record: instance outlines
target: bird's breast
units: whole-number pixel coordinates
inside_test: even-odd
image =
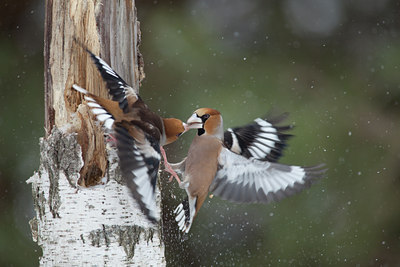
[[[185,167],[185,174],[184,181],[189,183],[188,190],[192,195],[196,195],[202,192],[207,192],[210,185],[215,177],[218,165],[218,158],[222,145],[221,141],[217,138],[213,137],[200,136],[196,136],[193,141],[189,149]]]

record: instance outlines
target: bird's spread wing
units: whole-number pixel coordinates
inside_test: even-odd
[[[74,89],[79,92],[84,94],[84,97],[87,102],[87,104],[90,108],[92,112],[96,117],[99,121],[103,122],[105,127],[108,129],[112,129],[112,126],[115,120],[115,117],[106,109],[108,108],[112,108],[112,106],[115,102],[113,104],[111,100],[102,99],[90,93],[86,90],[82,88],[75,84],[74,83],[73,88]]]
[[[284,114],[273,119],[264,120],[259,118],[255,119],[253,123],[241,127],[231,128],[224,132],[224,145],[233,152],[248,158],[254,158],[254,159],[272,162],[276,162],[282,154],[282,151],[286,145],[286,140],[292,135],[282,133],[292,128],[289,126],[277,126],[288,114]]]
[[[113,101],[117,101],[121,109],[126,113],[128,110],[128,103],[127,98],[134,98],[129,102],[134,103],[139,97],[133,88],[126,83],[105,61],[99,57],[93,54],[91,51],[87,50],[100,73],[106,84]]]
[[[117,152],[120,159],[120,165],[122,173],[135,199],[136,199],[145,215],[149,218],[149,220],[154,222],[158,221],[160,216],[158,210],[156,202],[156,182],[161,156],[159,142],[152,137],[146,134],[139,128],[134,126],[130,126],[129,129],[117,123],[114,127],[115,133],[115,137],[117,140]]]
[[[312,182],[323,175],[326,170],[322,169],[323,165],[312,167],[289,166],[281,164],[251,159],[247,159],[242,156],[236,154],[225,148],[222,148],[219,158],[219,169],[213,182],[209,189],[214,194],[224,199],[237,202],[258,203],[268,203],[272,201],[276,201],[294,194],[311,185]]]

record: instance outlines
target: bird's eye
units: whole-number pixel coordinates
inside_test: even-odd
[[[205,114],[202,116],[201,117],[203,123],[211,116],[209,114]]]

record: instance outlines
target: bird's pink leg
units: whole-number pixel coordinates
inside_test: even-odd
[[[171,178],[170,176],[169,181],[170,183],[174,177],[177,181],[179,185],[181,182],[178,175],[177,174],[172,168],[168,162],[167,159],[165,151],[161,145],[160,147],[161,153],[163,157],[164,162],[165,170],[166,171],[171,174]]]
[[[116,145],[117,140],[116,139],[113,135],[109,133],[107,139],[106,137],[106,142],[112,143],[111,144],[112,146],[116,146]]]

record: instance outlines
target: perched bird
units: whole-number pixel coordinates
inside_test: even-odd
[[[245,203],[268,203],[272,201],[276,201],[300,191],[308,186],[316,179],[324,174],[323,164],[312,167],[289,166],[275,162],[279,157],[289,135],[282,133],[291,127],[279,127],[267,120],[257,119],[252,124],[223,131],[223,122],[221,114],[216,110],[208,108],[199,108],[187,121],[188,128],[199,130],[190,146],[187,157],[181,162],[176,164],[171,164],[172,168],[184,176],[180,186],[185,189],[188,196],[175,210],[176,220],[181,231],[188,233],[191,227],[193,220],[206,198],[209,192],[226,200]],[[278,124],[282,117],[272,121]]]
[[[156,182],[161,156],[163,156],[167,171],[174,175],[180,183],[177,175],[168,164],[163,146],[173,142],[182,134],[187,130],[185,123],[178,119],[172,118],[162,118],[151,110],[149,108],[131,86],[130,86],[103,60],[87,50],[105,82],[112,100],[99,97],[74,84],[73,88],[79,92],[83,93],[88,105],[99,121],[103,122],[106,129],[112,130],[116,140],[117,153],[120,160],[120,166],[123,176],[134,197],[149,220],[155,222],[159,220],[159,213],[156,204]]]

